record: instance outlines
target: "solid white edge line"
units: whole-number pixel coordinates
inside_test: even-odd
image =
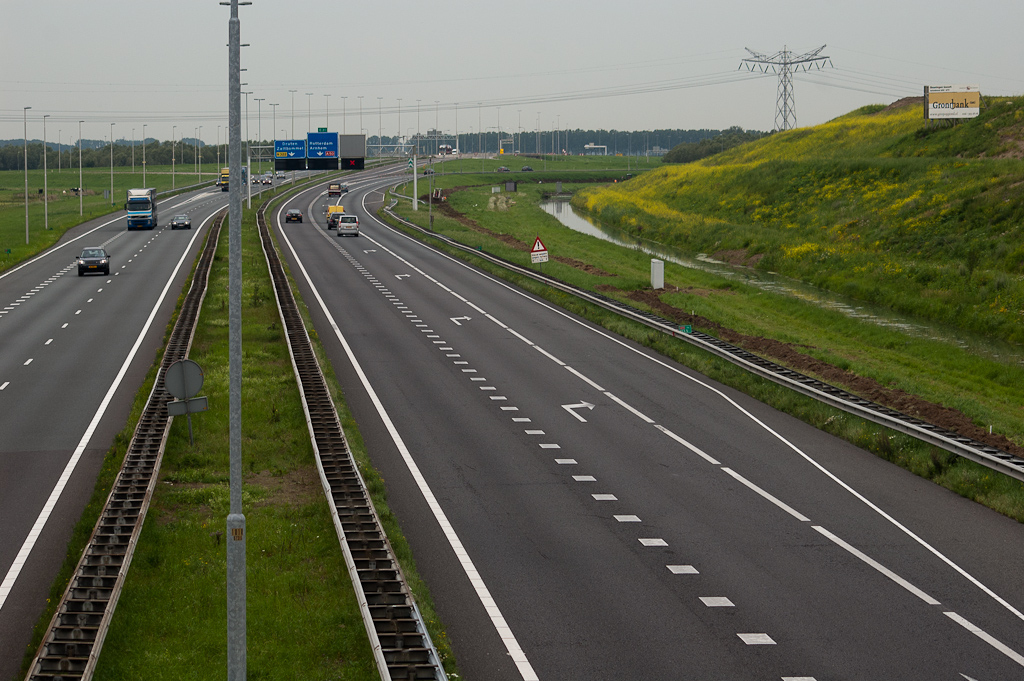
[[[1024,655],[1021,655],[986,632],[954,612],[944,612],[945,615],[960,625],[968,631],[974,634],[1001,652],[1019,665],[1024,666]]]
[[[374,405],[419,489],[436,519],[486,612],[524,681],[540,681],[533,669],[477,570],[461,540],[450,523],[393,422],[388,414],[335,320],[311,279],[285,231],[280,228],[279,233],[287,245],[304,278],[336,335],[367,393]],[[277,221],[280,225],[281,206],[277,215]]]
[[[572,367],[566,364],[564,368],[588,384],[595,389],[600,392],[604,392],[603,388],[595,382],[590,379],[577,370]]]
[[[867,555],[830,532],[821,526],[812,526],[812,528],[870,566],[925,602],[930,605],[940,605],[940,602],[906,580],[879,563]]]
[[[0,275],[0,280],[31,264],[56,252],[66,246],[85,237],[102,228],[121,220],[125,219],[125,215],[120,216],[102,224],[86,232],[63,243],[56,245],[35,257],[8,270]],[[169,197],[163,201],[165,202],[169,201],[177,197]],[[188,201],[182,202],[187,203]]]
[[[967,580],[1018,618],[1024,621],[1024,613],[996,593],[956,563],[840,478],[720,390],[659,358],[650,355],[605,331],[571,315],[547,302],[539,300],[496,277],[480,271],[468,264],[390,226],[375,217],[371,216],[379,225],[390,230],[394,234],[431,251],[511,292],[572,322],[644,358],[669,370],[717,395],[746,417],[759,426],[873,511]]]
[[[801,522],[810,522],[809,518],[804,516],[780,500],[729,468],[723,467],[721,470],[778,507],[788,513]]]
[[[94,415],[30,531],[0,586],[0,610],[1,610],[42,531],[88,444],[151,326],[159,308],[162,304],[172,283],[204,226],[215,215],[211,214],[196,231],[168,279],[157,301],[153,307],[141,331]]]
[[[677,442],[703,458],[710,463],[714,465],[721,465],[719,461],[707,454],[697,447],[660,424],[655,424],[655,427]]]

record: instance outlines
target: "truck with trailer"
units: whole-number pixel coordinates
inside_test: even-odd
[[[152,188],[142,188],[138,189],[128,189],[125,207],[127,214],[127,230],[142,228],[154,229],[158,224],[158,210],[156,200],[156,190]]]

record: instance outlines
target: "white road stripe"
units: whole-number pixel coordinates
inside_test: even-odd
[[[1019,665],[1024,666],[1024,657],[1006,645],[996,639],[978,627],[954,612],[944,612],[945,615],[1001,652]]]
[[[726,473],[781,509],[788,513],[801,522],[810,522],[810,520],[783,502],[737,473],[731,469],[723,467],[721,470]]]
[[[713,465],[720,465],[720,462],[707,454],[697,447],[663,426],[655,423],[655,427],[667,435],[693,452],[697,454]]]
[[[604,394],[611,399],[649,424],[654,424],[654,420],[650,418],[641,412],[614,395],[611,392],[605,391]]]
[[[930,605],[940,605],[938,601],[909,582],[846,542],[820,526],[811,526],[815,530],[898,584],[925,602]]]

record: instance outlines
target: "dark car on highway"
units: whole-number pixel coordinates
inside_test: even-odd
[[[510,172],[508,167],[505,166],[501,166],[496,169],[496,172]]]
[[[101,247],[88,247],[83,249],[82,253],[77,260],[78,274],[81,276],[88,272],[96,272],[109,275],[110,271],[110,258],[107,252]]]
[[[170,225],[170,229],[191,229],[191,222],[189,216],[183,214],[173,216]]]
[[[523,172],[532,172],[534,169],[530,166],[526,165],[528,166],[523,166],[521,170]]]
[[[301,211],[297,209],[291,209],[286,212],[285,217],[286,223],[295,221],[301,223],[303,222],[303,217]]]

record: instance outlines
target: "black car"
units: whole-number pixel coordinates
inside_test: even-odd
[[[427,167],[428,168],[424,168],[423,173],[425,175],[434,174],[435,171],[431,168]]]
[[[291,209],[286,212],[285,217],[286,223],[295,221],[301,223],[303,222],[303,217],[301,211],[297,209]]]
[[[510,172],[508,167],[505,166],[501,166],[496,169],[496,172]]]
[[[527,165],[522,167],[522,172],[533,172],[534,169],[530,166]]]
[[[83,276],[86,272],[97,272],[109,275],[110,271],[110,257],[104,249],[100,247],[88,247],[83,249],[81,254],[77,260],[78,272],[79,276]]]
[[[191,222],[189,216],[183,214],[173,216],[170,225],[170,229],[191,229]]]

